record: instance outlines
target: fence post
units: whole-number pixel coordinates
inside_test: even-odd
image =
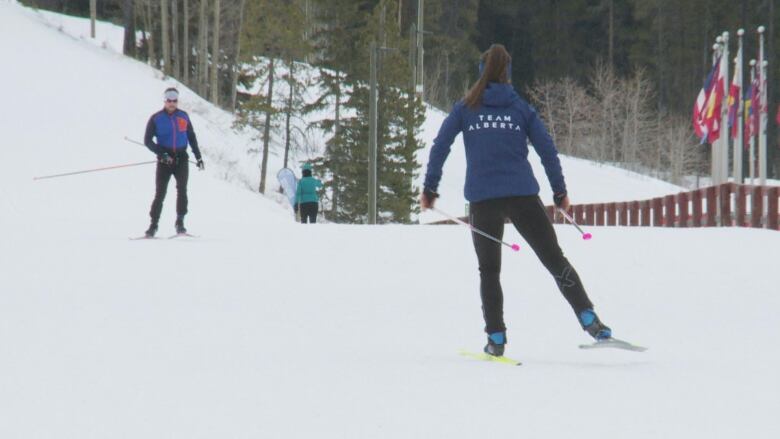
[[[545,210],[548,217],[551,223],[555,223],[555,207],[553,206],[545,206]]]
[[[702,192],[699,188],[691,193],[692,209],[692,227],[702,227]]]
[[[755,228],[762,228],[763,206],[763,186],[752,186],[751,203],[751,226]]]
[[[716,186],[711,186],[706,188],[706,201],[707,211],[706,220],[707,218],[706,225],[708,227],[715,227],[716,225],[717,202],[716,197]]]
[[[618,219],[619,225],[624,226],[628,225],[628,202],[618,202],[617,205],[619,211],[618,214]]]
[[[575,221],[579,224],[584,224],[585,219],[584,212],[584,205],[575,205],[574,208],[574,215]]]
[[[589,204],[585,206],[585,220],[584,224],[592,226],[593,225],[595,225],[594,216],[594,206],[595,205]]]
[[[722,227],[728,227],[732,226],[731,207],[730,193],[731,193],[731,183],[726,183],[719,186],[719,194],[720,212],[721,214],[720,219],[720,223]]]
[[[633,201],[629,203],[630,217],[630,226],[638,226],[640,223],[640,205],[638,201]]]
[[[780,196],[780,188],[776,187],[772,187],[767,190],[768,196],[768,204],[767,227],[772,230],[779,230],[778,217],[779,214],[778,209],[778,199]]]
[[[600,203],[595,206],[595,216],[596,216],[595,220],[595,225],[599,226],[603,226],[605,222],[604,223],[605,205],[602,203]]]
[[[679,222],[678,227],[689,227],[689,214],[688,193],[683,192],[677,195],[677,204],[679,212]]]
[[[736,192],[736,223],[735,225],[739,227],[746,227],[746,186],[741,184],[735,186]]]
[[[650,200],[644,200],[640,202],[641,216],[641,226],[648,227],[650,226]]]
[[[660,198],[655,198],[651,200],[652,205],[653,215],[653,227],[659,227],[663,226],[663,199],[659,197]]]
[[[612,226],[618,225],[617,224],[617,207],[616,203],[612,202],[607,204],[607,225]]]
[[[674,195],[668,195],[664,197],[664,208],[665,212],[664,221],[666,227],[674,227],[676,218],[675,204],[675,200]]]

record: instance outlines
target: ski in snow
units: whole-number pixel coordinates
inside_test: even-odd
[[[156,237],[138,236],[140,237],[131,237],[128,239],[133,240],[151,240],[160,239]]]
[[[522,363],[516,360],[503,356],[498,357],[494,356],[484,353],[477,353],[463,350],[460,353],[462,356],[473,359],[492,362],[516,366],[520,366]]]
[[[583,344],[579,345],[579,348],[584,349],[611,348],[633,351],[638,352],[644,352],[648,348],[635,345],[626,341],[614,338],[609,338],[604,340],[599,341],[589,344]]]
[[[198,236],[187,233],[179,233],[181,234],[176,234],[169,237],[167,238],[170,239],[180,238],[182,237],[197,238]]]

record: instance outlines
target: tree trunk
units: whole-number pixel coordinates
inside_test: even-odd
[[[220,6],[221,0],[214,0],[214,27],[212,45],[211,85],[211,101],[214,105],[218,105],[219,96],[218,77],[218,70],[220,58],[219,54],[220,44],[219,38],[220,36]]]
[[[610,68],[614,68],[614,0],[609,0],[609,43],[608,54],[609,64]]]
[[[181,62],[179,32],[179,21],[177,0],[171,0],[171,13],[172,57],[173,58],[172,73],[176,78],[181,78]]]
[[[154,23],[152,20],[152,11],[151,0],[147,0],[144,8],[144,18],[146,30],[148,33],[147,47],[148,59],[150,65],[157,67],[159,64],[155,49],[156,39],[154,36]]]
[[[291,119],[293,111],[293,103],[295,90],[294,69],[294,61],[291,56],[288,60],[288,67],[289,71],[288,76],[288,100],[285,112],[285,141],[284,164],[284,168],[288,168],[288,161],[291,142]]]
[[[166,75],[170,75],[172,73],[171,66],[169,24],[168,10],[169,6],[168,0],[160,0],[161,18],[161,34],[163,65],[163,71]]]
[[[231,103],[230,103],[232,111],[235,111],[237,104],[237,84],[241,60],[240,56],[241,40],[243,25],[244,12],[246,0],[241,0],[240,5],[238,23],[238,28],[236,33],[235,46],[235,58],[232,71],[231,90],[230,89],[231,97]]]
[[[189,21],[190,17],[189,10],[189,0],[183,0],[183,41],[182,48],[183,46],[182,57],[182,78],[184,83],[189,85],[190,65],[190,56],[191,48],[189,42]]]
[[[197,61],[198,65],[198,73],[197,77],[199,94],[204,97],[207,95],[208,78],[208,55],[207,51],[208,35],[208,23],[207,10],[208,0],[200,0],[199,23],[199,30],[198,57]]]
[[[263,137],[263,143],[264,143],[261,167],[261,179],[259,187],[259,193],[265,193],[265,186],[270,143],[270,132],[272,111],[274,76],[274,65],[275,61],[274,58],[270,58],[269,64],[268,85],[266,101],[266,113]]]
[[[340,72],[337,69],[336,74],[336,86],[334,116],[334,149],[339,152],[340,148],[341,142],[340,135],[341,134],[340,127],[340,114],[342,93]],[[333,216],[335,219],[338,208],[339,176],[334,174],[332,180],[332,203],[331,207]]]
[[[123,48],[123,54],[127,56],[136,57],[136,52],[135,17],[133,0],[123,0],[122,4],[123,8],[124,35]]]

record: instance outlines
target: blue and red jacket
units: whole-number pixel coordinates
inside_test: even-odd
[[[159,155],[167,153],[172,156],[181,155],[186,153],[188,144],[191,146],[196,159],[201,160],[201,154],[198,146],[198,142],[190,119],[186,112],[178,109],[170,114],[163,109],[151,116],[147,124],[144,140],[145,145],[153,152]],[[156,142],[152,139],[155,138]]]
[[[529,140],[540,157],[554,194],[566,194],[566,185],[555,145],[533,107],[520,98],[510,84],[490,83],[483,93],[481,105],[474,109],[467,107],[462,101],[458,102],[443,123],[432,147],[424,185],[425,189],[436,192],[442,173],[443,166],[455,137],[462,132],[467,162],[467,168],[464,192],[465,198],[471,202],[514,196],[535,195],[539,193],[539,186],[527,157],[529,152]]]

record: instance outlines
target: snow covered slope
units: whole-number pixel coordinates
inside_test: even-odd
[[[572,200],[577,203],[585,203],[645,199],[679,192],[681,188],[658,180],[607,165],[603,165],[580,159],[562,156],[561,160]],[[257,153],[246,154],[249,149],[259,150],[258,145],[252,145],[253,135],[246,133],[241,136],[227,135],[227,143],[220,138],[210,144],[211,153],[226,178],[238,179],[248,186],[256,187],[259,180],[258,158]],[[75,38],[97,44],[115,53],[121,53],[123,28],[106,23],[99,23],[96,40],[88,39],[88,20],[44,12],[40,12],[42,19],[50,25]],[[440,188],[441,198],[438,206],[455,214],[463,214],[466,202],[462,194],[466,167],[461,136],[454,143],[452,152],[446,164]],[[306,138],[301,140],[305,147],[294,155],[293,164],[318,156],[324,148],[328,133],[306,124],[325,118],[332,109],[325,109],[308,115],[305,120],[292,122],[299,126],[295,134],[306,133]],[[418,161],[423,165],[416,180],[418,186],[422,185],[431,145],[445,116],[441,111],[428,107],[421,135],[426,147],[418,153]],[[188,106],[217,125],[221,124],[220,131],[231,124],[232,120],[222,112],[213,110],[206,102],[191,95],[184,98],[184,107]],[[529,157],[542,189],[541,196],[545,202],[549,203],[552,195],[538,156],[532,151]],[[283,140],[279,134],[272,132],[271,175],[282,166]],[[297,74],[313,81],[318,75],[318,70],[299,64]],[[284,101],[287,91],[285,82],[280,82],[275,89],[279,99]],[[421,223],[442,219],[433,213],[423,213],[420,217]],[[304,92],[308,100],[315,101],[319,92],[314,86]],[[275,179],[268,179],[269,187],[276,187]],[[147,94],[142,94],[146,106],[148,106]],[[150,89],[143,89],[155,93],[159,87]]]
[[[540,438],[776,438],[780,433],[780,375],[779,319],[776,271],[780,234],[764,230],[689,230],[593,228],[594,239],[585,243],[569,227],[557,227],[562,246],[578,269],[601,314],[619,335],[651,347],[647,353],[578,350],[575,345],[588,340],[530,250],[504,255],[504,283],[510,354],[526,363],[518,368],[460,358],[459,349],[479,350],[483,342],[475,261],[468,234],[459,226],[299,226],[275,203],[222,181],[218,172],[192,173],[190,229],[203,237],[192,240],[128,241],[145,228],[153,186],[150,166],[34,182],[32,175],[149,158],[142,148],[120,143],[121,135],[141,127],[158,102],[162,82],[148,68],[42,25],[38,17],[10,2],[0,0],[0,37],[9,31],[18,38],[0,38],[0,58],[15,68],[0,70],[0,295],[0,438],[432,438],[517,437]],[[202,109],[195,122],[207,145],[231,136],[208,123],[223,116],[190,97],[189,106]],[[171,233],[173,220],[171,187],[160,233]],[[507,240],[520,239],[507,228]]]

